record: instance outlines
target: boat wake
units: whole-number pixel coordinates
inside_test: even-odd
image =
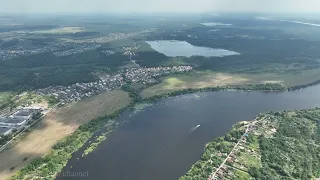
[[[193,132],[194,131],[201,126],[200,125],[200,124],[196,126],[191,128],[189,131],[189,132]]]

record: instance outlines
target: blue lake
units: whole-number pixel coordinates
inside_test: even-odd
[[[215,57],[219,57],[235,55],[240,55],[240,54],[236,52],[223,49],[217,49],[205,47],[195,46],[185,41],[167,40],[162,40],[160,41],[146,41],[151,47],[153,49],[159,52],[164,54],[169,57],[175,57],[180,56],[189,57],[194,56]]]

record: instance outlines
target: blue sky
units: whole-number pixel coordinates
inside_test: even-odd
[[[290,13],[294,12],[303,13],[311,13],[320,12],[320,0],[0,0],[0,12],[29,13],[74,13],[72,12],[81,13],[89,13],[94,12],[98,13],[109,12],[185,12],[259,12],[279,12]]]

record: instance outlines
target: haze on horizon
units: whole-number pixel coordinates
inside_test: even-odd
[[[320,13],[320,4],[319,0],[133,0],[57,0],[0,0],[0,13],[141,13],[164,12],[192,13],[215,12],[256,12],[265,13],[269,12],[274,13]]]

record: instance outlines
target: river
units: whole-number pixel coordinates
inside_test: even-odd
[[[128,120],[130,121],[114,131],[94,152],[83,158],[81,156],[83,149],[75,153],[62,172],[88,172],[88,176],[84,177],[59,177],[56,179],[72,179],[113,180],[172,180],[177,179],[188,171],[193,163],[197,161],[203,152],[205,144],[217,137],[222,136],[231,129],[232,125],[240,121],[253,119],[261,112],[311,108],[320,106],[320,85],[301,90],[286,92],[242,92],[230,91],[198,93],[178,96],[164,99],[147,108],[143,111],[130,116],[130,113],[126,113],[120,117],[120,120]],[[189,129],[201,125],[193,131]]]

